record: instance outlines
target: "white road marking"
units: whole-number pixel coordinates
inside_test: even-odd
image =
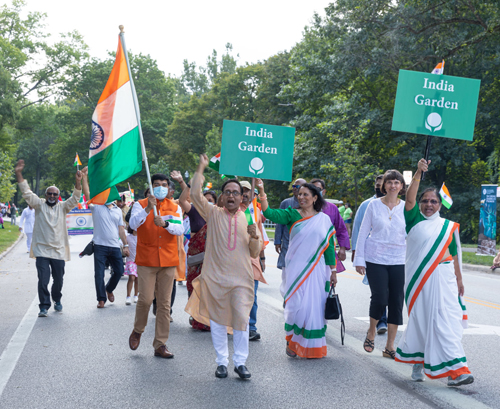
[[[438,399],[449,403],[452,407],[460,409],[487,409],[490,407],[473,398],[459,393],[453,388],[448,387],[442,382],[426,379],[426,382],[420,384],[421,387],[425,387],[429,393]],[[369,354],[363,351],[363,342],[345,333],[344,345],[352,351],[357,354],[372,360],[376,364],[383,367],[386,370],[396,374],[405,379],[410,379],[411,373],[411,366],[407,364],[397,363],[390,359],[382,358],[382,350],[373,350],[380,352]],[[258,293],[259,301],[263,302],[273,307],[272,312],[281,315],[273,309],[283,309],[282,302],[264,293]],[[340,332],[340,327],[332,325],[331,321],[327,324],[333,330],[328,332],[328,337],[334,338],[339,344],[341,343]],[[368,319],[368,317],[360,317],[357,319],[364,318]]]
[[[0,358],[0,398],[12,374],[23,351],[27,341],[31,333],[37,319],[38,305],[38,296],[36,296],[27,311],[5,349]]]

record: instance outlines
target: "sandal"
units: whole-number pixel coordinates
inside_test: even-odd
[[[295,352],[290,349],[288,345],[290,344],[287,341],[286,351],[286,355],[290,357],[294,358],[298,355]]]
[[[368,332],[364,342],[363,347],[365,351],[369,353],[373,352],[374,348],[374,340],[370,340],[368,337]],[[371,348],[371,350],[366,349],[368,348]]]
[[[385,348],[385,350],[383,352],[383,357],[394,359],[395,359],[395,352],[393,349],[392,351]]]

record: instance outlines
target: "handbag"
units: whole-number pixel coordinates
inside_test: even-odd
[[[338,294],[335,293],[335,288],[332,283],[326,302],[325,309],[325,320],[334,320],[341,319],[341,340],[343,346],[344,344],[345,326],[342,309],[339,298]]]

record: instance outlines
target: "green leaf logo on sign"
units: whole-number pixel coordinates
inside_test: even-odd
[[[291,181],[292,175],[295,129],[290,127],[224,120],[222,136],[221,161],[219,172],[223,174],[230,174],[247,177],[257,177],[274,180]]]
[[[474,131],[480,84],[479,80],[412,71],[400,70],[392,126],[392,130],[413,133],[467,140],[472,140]]]

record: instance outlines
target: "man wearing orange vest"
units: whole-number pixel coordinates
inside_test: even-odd
[[[147,198],[136,202],[133,206],[129,224],[132,229],[137,231],[137,248],[135,261],[137,265],[139,293],[133,330],[129,340],[129,345],[132,350],[136,350],[139,345],[141,336],[147,324],[148,314],[156,292],[157,305],[155,335],[153,346],[155,350],[154,355],[163,358],[173,358],[173,354],[165,347],[169,336],[170,322],[170,308],[171,296],[176,269],[179,264],[177,237],[184,233],[182,221],[182,211],[179,205],[167,198],[169,190],[169,178],[163,174],[156,174],[152,176],[153,195],[149,194]],[[153,210],[156,205],[157,215],[155,217]]]

